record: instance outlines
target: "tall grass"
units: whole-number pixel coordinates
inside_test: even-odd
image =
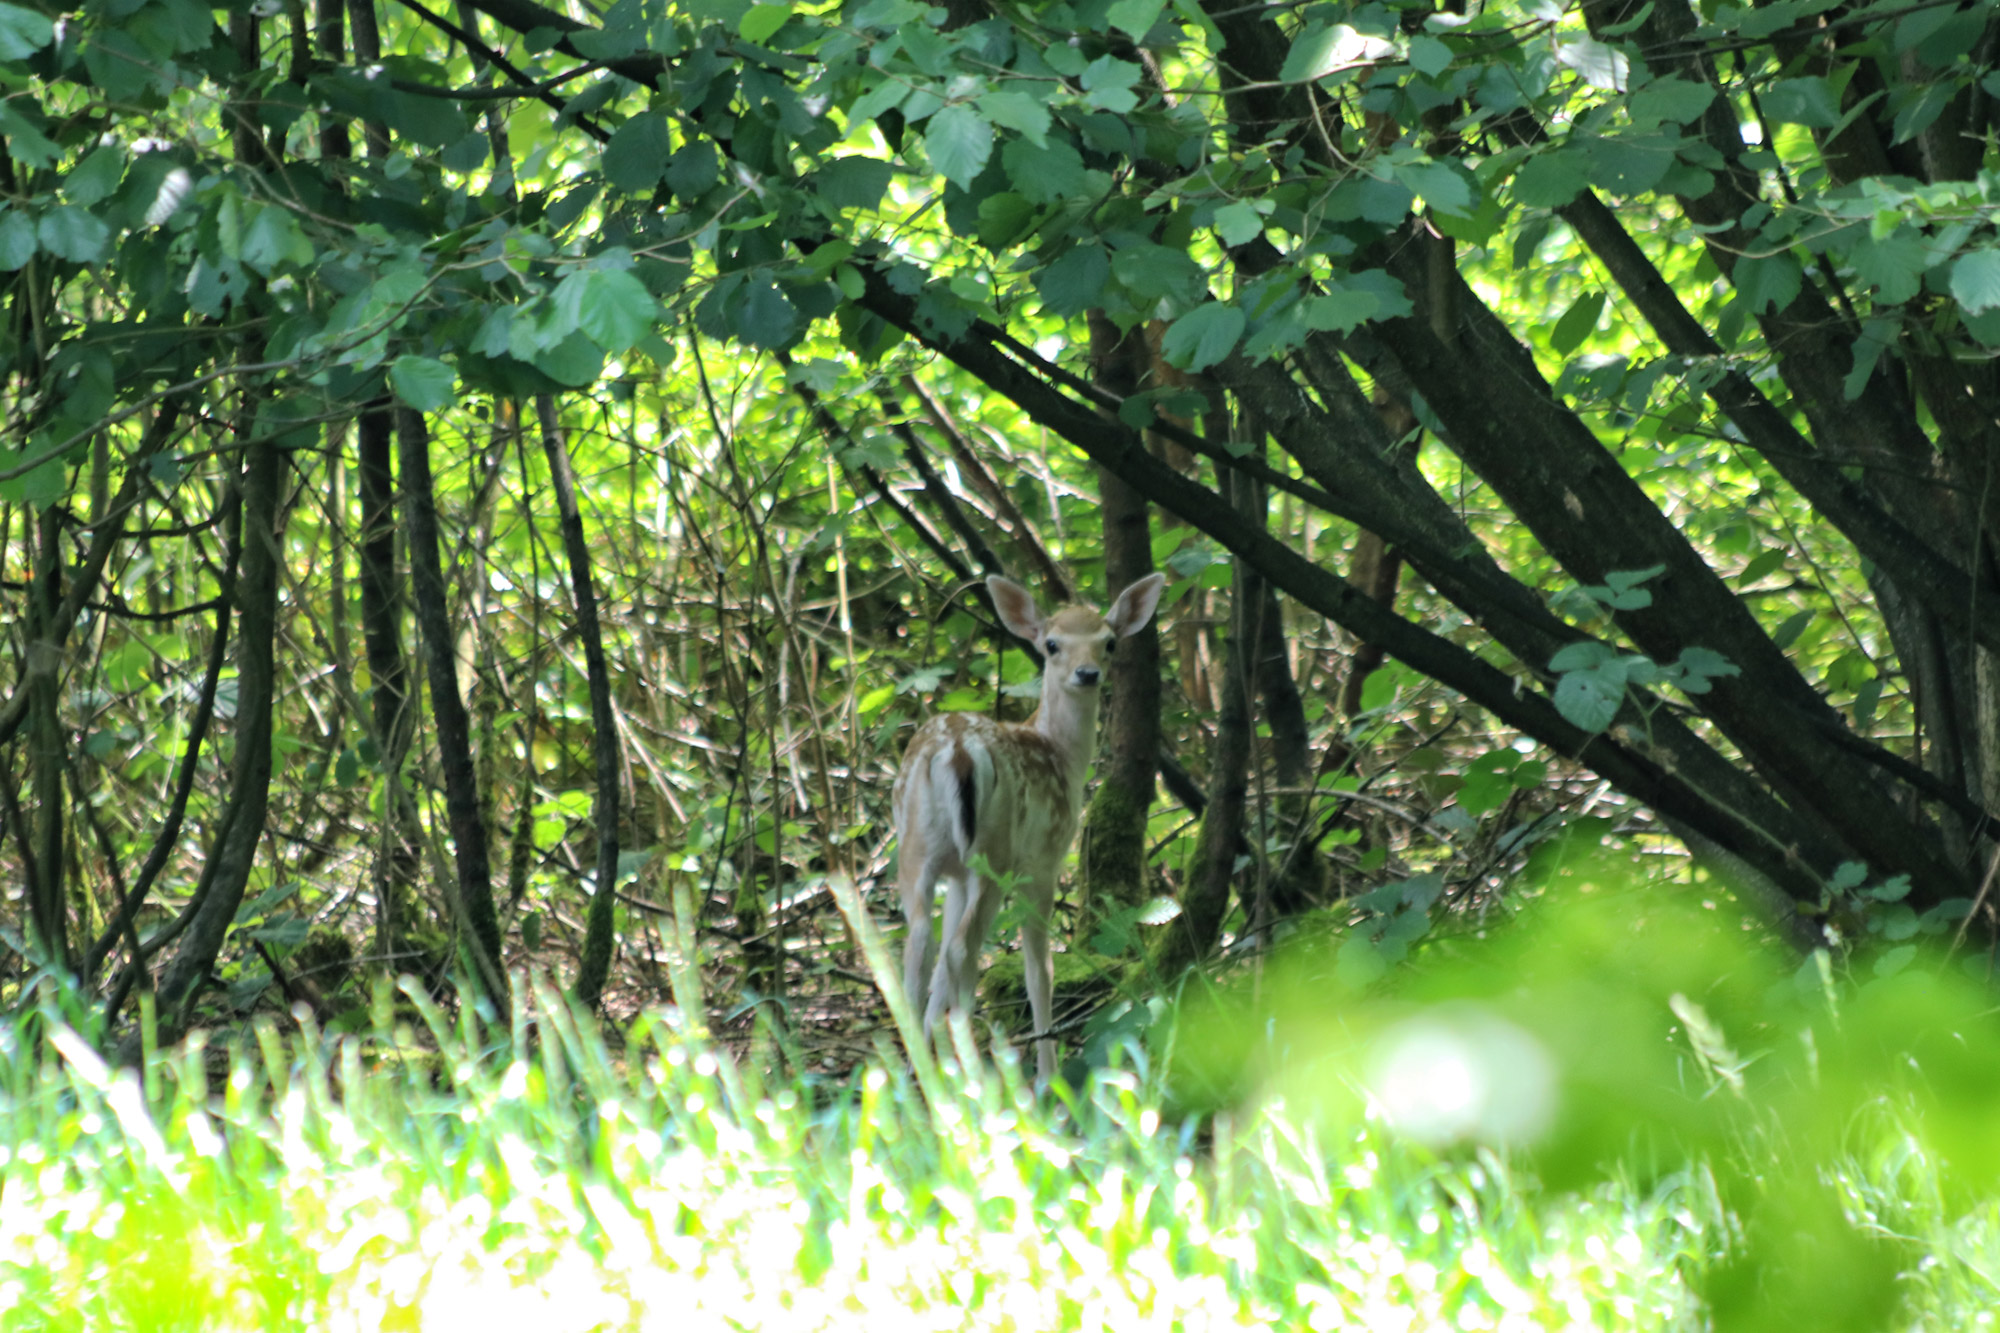
[[[950,1059],[911,1067],[890,1052],[839,1085],[775,1076],[734,1061],[709,1038],[695,1005],[646,1015],[613,1046],[557,993],[527,984],[505,1029],[441,1013],[419,987],[379,993],[372,1032],[348,1037],[265,1026],[223,1051],[194,1041],[131,1072],[108,1069],[53,995],[0,1034],[0,1325],[8,1329],[622,1329],[657,1328],[1366,1329],[1696,1328],[1714,1318],[1701,1294],[1727,1290],[1771,1223],[1745,1179],[1800,1142],[1760,1111],[1698,1153],[1610,1160],[1563,1190],[1536,1183],[1552,1160],[1466,1141],[1431,1147],[1387,1122],[1379,1097],[1349,1115],[1328,1099],[1271,1081],[1212,1115],[1161,1115],[1162,1073],[1139,1050],[1068,1098],[1035,1099],[1013,1060],[978,1057],[963,1030]],[[1839,1149],[1811,1168],[1843,1227],[1896,1254],[1894,1324],[1971,1327],[1987,1317],[2000,1234],[1992,1197],[1966,1193],[1928,1142],[1920,1103],[1883,1097],[1843,1125]]]

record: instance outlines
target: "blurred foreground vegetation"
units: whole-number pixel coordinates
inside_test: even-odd
[[[377,990],[369,1030],[339,1037],[266,1025],[226,1051],[196,1042],[116,1072],[93,1052],[90,1010],[58,990],[0,1040],[0,1326],[8,1329],[463,1328],[487,1320],[561,1330],[687,1327],[848,1328],[863,1320],[973,1328],[1766,1329],[1974,1328],[1990,1324],[2000,1252],[2000,1158],[1989,1125],[2000,1083],[2000,1027],[1979,989],[1938,956],[1869,980],[1772,953],[1713,910],[1612,879],[1537,906],[1535,927],[1429,952],[1380,998],[1335,1011],[1306,1001],[1336,962],[1313,948],[1172,1009],[1079,1091],[1036,1104],[1011,1056],[991,1066],[958,1033],[960,1057],[906,1064],[891,1050],[842,1081],[771,1073],[714,1042],[693,968],[676,968],[683,1004],[645,1014],[611,1045],[574,1003],[540,983],[516,995],[510,1025],[445,1015],[417,985]],[[866,930],[867,957],[889,977],[888,953]]]

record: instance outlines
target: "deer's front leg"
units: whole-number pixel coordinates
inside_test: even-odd
[[[1048,1033],[1052,1024],[1053,965],[1050,948],[1049,915],[1053,906],[1053,886],[1037,884],[1030,887],[1022,921],[1024,980],[1029,1002],[1033,1027],[1035,1033]],[[1054,1038],[1045,1036],[1035,1043],[1037,1063],[1036,1091],[1046,1091],[1055,1073],[1056,1045]]]

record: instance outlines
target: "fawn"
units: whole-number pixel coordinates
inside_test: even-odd
[[[1028,909],[1022,924],[1025,981],[1037,1038],[1037,1089],[1045,1089],[1054,1074],[1055,1043],[1050,1033],[1053,973],[1049,934],[1057,873],[1077,832],[1086,773],[1094,754],[1103,666],[1119,639],[1138,632],[1154,615],[1166,579],[1156,572],[1124,588],[1105,614],[1083,606],[1064,607],[1044,619],[1029,591],[999,575],[986,580],[994,605],[1008,631],[1039,647],[1045,656],[1040,703],[1033,717],[1015,725],[968,712],[935,716],[918,729],[907,750],[892,795],[900,861],[899,890],[908,927],[903,979],[913,1010],[921,1012],[927,1040],[947,1009],[970,1013],[982,947],[1009,881],[1020,884]],[[946,882],[941,951],[934,947],[932,931],[933,890],[940,879]],[[1001,884],[984,883],[974,867],[983,856],[983,870]]]

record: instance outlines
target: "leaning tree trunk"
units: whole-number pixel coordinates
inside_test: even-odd
[[[456,865],[455,904],[477,983],[498,1010],[507,1008],[507,986],[501,966],[501,941],[491,885],[488,841],[470,738],[470,719],[457,684],[455,648],[440,557],[439,527],[429,457],[429,438],[422,414],[408,408],[397,409],[397,427],[413,591],[424,656]]]
[[[282,541],[281,496],[286,457],[275,443],[253,428],[242,432],[247,439],[242,480],[242,550],[233,592],[240,629],[237,641],[237,693],[234,721],[236,735],[230,793],[220,832],[178,949],[156,988],[161,1041],[175,1040],[185,1030],[190,1003],[210,973],[243,898],[264,831],[271,777],[276,634]]]
[[[1250,702],[1254,692],[1249,678],[1262,647],[1256,623],[1264,605],[1264,581],[1245,560],[1233,560],[1230,627],[1221,675],[1218,711],[1211,753],[1208,798],[1197,836],[1193,869],[1182,894],[1180,914],[1162,931],[1152,959],[1158,973],[1169,978],[1202,959],[1216,946],[1229,905],[1235,870],[1246,831],[1253,724]],[[1224,476],[1222,480],[1231,493],[1231,507],[1247,520],[1264,525],[1262,498],[1249,478]],[[1262,903],[1253,905],[1248,915],[1254,920],[1262,914]]]
[[[569,568],[579,636],[583,645],[593,723],[597,783],[592,816],[597,832],[597,878],[590,904],[576,988],[577,999],[594,1009],[601,997],[614,947],[615,891],[618,880],[620,803],[619,746],[588,546],[579,509],[571,459],[550,396],[537,396],[535,407],[554,484],[562,535]]]
[[[1103,919],[1146,901],[1146,830],[1154,789],[1160,740],[1160,641],[1156,618],[1121,643],[1107,671],[1108,701],[1098,785],[1083,816],[1076,939],[1087,947]],[[1106,575],[1106,599],[1153,571],[1148,505],[1143,497],[1113,472],[1099,468]],[[1146,357],[1145,340],[1139,332],[1121,335],[1099,311],[1090,316],[1092,350],[1099,384],[1118,398],[1137,392]]]

